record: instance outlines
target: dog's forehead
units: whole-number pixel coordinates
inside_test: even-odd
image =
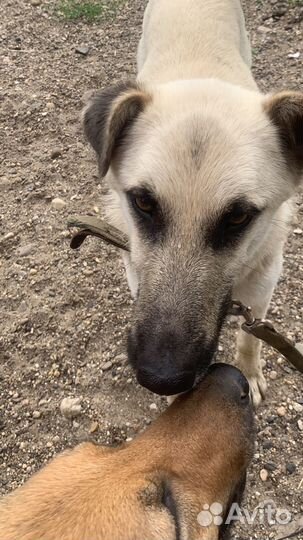
[[[235,199],[248,197],[252,204],[263,207],[271,195],[272,170],[268,164],[268,146],[270,137],[265,136],[270,129],[259,103],[252,103],[251,93],[244,92],[240,106],[236,106],[237,96],[228,96],[224,99],[215,95],[214,99],[198,94],[196,89],[185,104],[182,100],[183,92],[174,92],[169,103],[167,91],[162,95],[157,94],[149,110],[143,115],[136,134],[128,149],[123,183],[129,188],[145,185],[160,198],[179,208],[187,208],[189,203],[193,213],[195,205],[200,209],[202,201],[205,212],[209,208],[210,212]],[[248,93],[247,114],[243,101]],[[266,183],[267,175],[270,181]]]

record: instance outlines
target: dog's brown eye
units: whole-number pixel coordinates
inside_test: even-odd
[[[231,214],[228,218],[228,225],[232,227],[236,227],[246,225],[250,221],[251,217],[247,212],[239,212]]]
[[[155,206],[154,201],[148,196],[143,196],[145,195],[141,196],[135,196],[134,198],[134,202],[137,208],[142,212],[147,214],[151,214],[153,211]]]

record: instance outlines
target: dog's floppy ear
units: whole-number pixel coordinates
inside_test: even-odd
[[[282,147],[286,155],[287,161],[293,170],[294,169],[297,176],[301,176],[303,172],[303,93],[299,92],[281,92],[267,98],[264,104],[265,111],[269,116],[271,120],[278,129],[282,143]]]
[[[150,100],[150,96],[135,83],[128,82],[124,82],[110,87],[95,94],[83,111],[83,122],[85,133],[90,143],[98,155],[100,173],[102,177],[106,175],[115,151],[121,143],[126,134],[127,129],[144,109],[147,104]]]

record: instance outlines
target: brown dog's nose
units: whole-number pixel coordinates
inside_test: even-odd
[[[221,394],[223,394],[228,398],[238,403],[249,404],[250,402],[250,388],[247,379],[239,369],[231,365],[222,363],[214,363],[209,368],[207,374],[210,381],[213,381],[214,385],[217,387]]]

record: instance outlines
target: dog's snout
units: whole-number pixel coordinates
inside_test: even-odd
[[[155,368],[139,368],[137,371],[137,379],[140,384],[151,391],[160,395],[167,395],[167,396],[181,393],[191,389],[195,380],[195,371],[186,370],[178,371],[171,366],[166,365],[159,368],[159,366],[155,366]]]
[[[154,327],[150,323],[138,326],[130,333],[128,343],[128,355],[131,363],[135,369],[139,383],[151,391],[160,395],[175,395],[190,390],[194,385],[198,370],[202,371],[208,367],[213,353],[213,349],[205,347],[203,339],[193,341],[184,327],[173,325],[162,328],[158,326]]]
[[[230,365],[222,363],[215,363],[209,367],[209,375],[214,379],[214,383],[220,388],[222,393],[227,397],[240,404],[249,404],[250,400],[250,388],[247,379],[239,369]]]

